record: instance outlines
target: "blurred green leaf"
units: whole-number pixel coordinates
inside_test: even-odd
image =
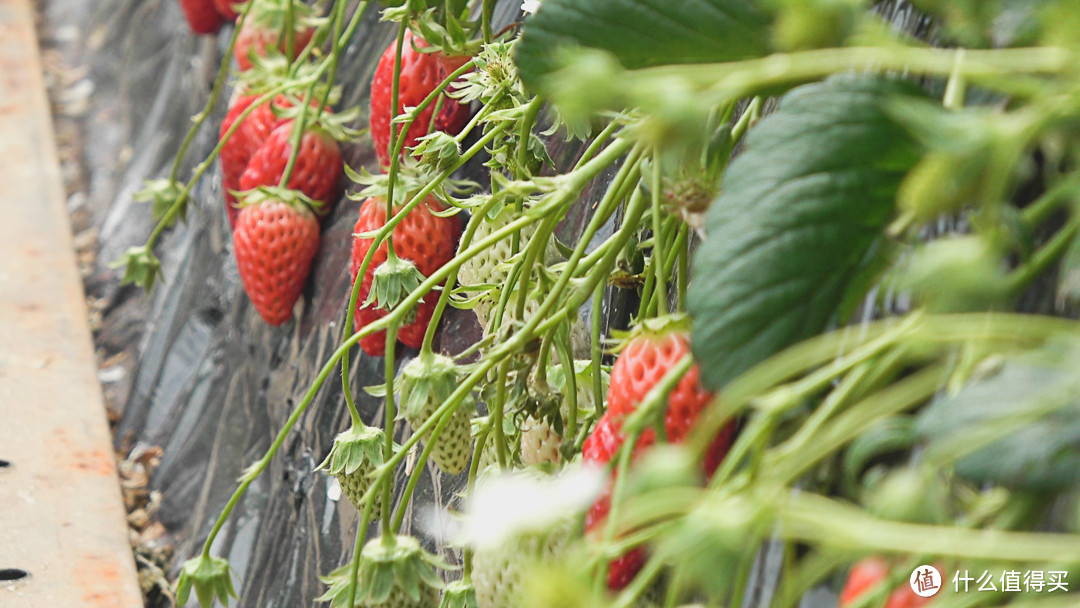
[[[822,332],[853,295],[859,295],[876,268],[885,229],[894,214],[896,192],[902,177],[918,160],[918,148],[910,135],[885,112],[885,103],[899,96],[922,94],[907,83],[874,77],[837,79],[797,88],[782,99],[778,110],[749,132],[744,151],[727,170],[720,197],[712,205],[707,220],[708,237],[696,255],[688,302],[694,321],[694,355],[701,364],[702,381],[710,388],[717,388],[783,348]]]
[[[515,57],[523,80],[530,88],[542,90],[541,80],[557,68],[557,50],[569,46],[579,46],[607,51],[613,54],[624,67],[633,68],[673,64],[727,61],[761,56],[767,53],[769,17],[756,3],[743,0],[697,0],[681,2],[666,0],[545,0],[536,14],[525,23]]]
[[[1014,357],[1006,361],[1000,371],[991,377],[970,384],[953,397],[936,402],[921,413],[916,427],[918,435],[928,443],[928,458],[955,462],[955,469],[960,476],[976,482],[988,482],[1009,487],[1041,491],[1057,490],[1080,484],[1080,377],[1075,373],[1080,364],[1080,340],[1072,337],[1053,342],[1039,350]]]

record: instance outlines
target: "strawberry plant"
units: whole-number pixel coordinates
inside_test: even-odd
[[[350,421],[322,462],[360,516],[352,557],[323,577],[330,606],[624,607],[641,605],[796,606],[811,594],[831,593],[844,607],[918,605],[903,581],[915,566],[933,562],[949,573],[988,567],[1063,570],[1080,563],[1074,509],[1080,487],[1075,367],[1080,361],[1080,330],[1064,312],[1074,311],[1080,243],[1078,140],[1080,31],[1071,2],[916,2],[938,28],[937,47],[893,31],[867,2],[584,0],[530,2],[521,22],[496,31],[494,0],[380,2],[381,19],[397,33],[372,75],[367,136],[357,134],[359,108],[339,107],[338,81],[368,76],[339,73],[338,64],[372,2],[253,0],[241,4],[230,48],[243,70],[213,153],[182,183],[179,164],[228,80],[227,60],[168,177],[148,182],[138,198],[152,202],[159,223],[145,244],[124,255],[125,279],[151,288],[162,270],[153,250],[164,231],[184,217],[191,192],[219,155],[237,265],[248,296],[269,325],[287,324],[324,247],[316,214],[356,202],[352,237],[329,246],[351,252],[341,340],[262,457],[247,469],[197,556],[180,570],[179,597],[226,601],[234,592],[229,566],[210,549],[237,502],[265,470],[331,375],[339,370]],[[404,532],[428,461],[442,474],[463,476],[464,534],[446,560]],[[383,399],[383,420],[364,422],[357,411],[350,361],[356,346],[384,367],[367,391]],[[1074,599],[1013,590],[996,596],[963,596],[946,583],[930,606],[1067,605]],[[451,307],[475,312],[480,339],[463,353],[442,352],[435,339]],[[341,150],[359,146],[372,167],[343,167]],[[963,230],[943,236],[933,229],[941,218],[958,219]],[[616,298],[631,305],[627,324],[607,313]],[[570,161],[549,153],[562,138],[576,142]],[[1049,288],[1056,302],[1037,310],[1030,302]]]

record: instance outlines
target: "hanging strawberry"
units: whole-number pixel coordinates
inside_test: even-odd
[[[377,66],[371,86],[370,130],[380,165],[385,168],[390,166],[390,128],[392,117],[405,113],[405,108],[418,106],[452,72],[468,61],[468,57],[448,57],[437,51],[425,53],[417,50],[427,46],[427,42],[407,31],[403,43],[399,86],[398,107],[392,112],[392,87],[397,46],[395,41],[384,52]],[[469,106],[445,95],[439,113],[433,117],[437,104],[430,104],[419,114],[406,134],[403,150],[417,145],[417,140],[432,131],[439,131],[453,135],[458,134],[468,121],[470,112]]]

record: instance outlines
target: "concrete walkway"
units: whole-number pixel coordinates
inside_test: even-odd
[[[76,267],[33,20],[30,0],[0,0],[0,606],[7,608],[131,608],[142,606],[124,515],[92,347],[82,287]]]

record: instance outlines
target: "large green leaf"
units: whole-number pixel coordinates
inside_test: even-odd
[[[1075,372],[1080,362],[1080,341],[1072,338],[1052,343],[1040,350],[1015,357],[1005,362],[997,374],[970,384],[953,397],[936,402],[922,411],[916,426],[917,433],[927,444],[927,458],[954,460],[957,474],[970,480],[1032,490],[1055,490],[1080,484],[1080,379]]]
[[[854,291],[865,288],[883,239],[883,231],[894,214],[896,192],[902,177],[918,159],[918,145],[886,112],[887,101],[897,96],[922,94],[906,83],[871,76],[840,78],[796,88],[783,98],[777,111],[765,119],[748,134],[744,151],[725,172],[722,192],[709,211],[706,228],[709,235],[696,254],[688,304],[694,320],[694,353],[701,365],[703,382],[714,389],[784,348],[823,331]]]
[[[769,16],[752,0],[545,0],[536,14],[525,22],[516,57],[522,79],[529,87],[536,87],[540,79],[557,68],[557,50],[576,45],[611,52],[627,69],[678,63],[718,62],[761,56],[767,52]]]

